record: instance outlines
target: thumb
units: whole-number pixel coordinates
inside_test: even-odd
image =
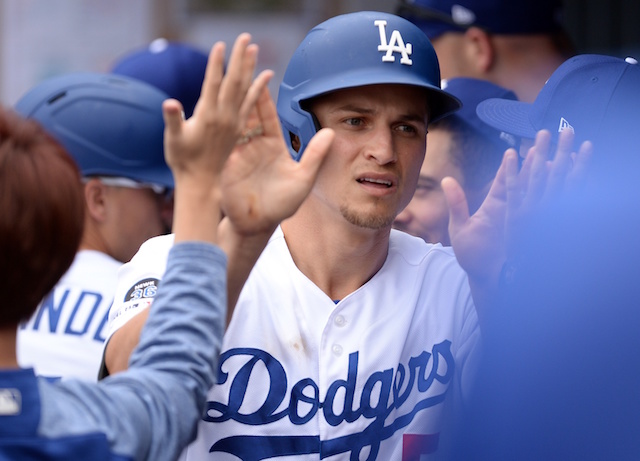
[[[449,234],[452,239],[457,232],[469,219],[469,213],[467,200],[463,190],[459,183],[453,177],[444,177],[441,182],[441,186],[449,208]]]
[[[184,112],[181,103],[175,99],[168,99],[163,102],[162,107],[163,117],[165,125],[165,136],[175,137],[179,135],[181,131],[183,120],[184,122]]]
[[[304,152],[304,153],[300,159],[300,165],[309,179],[315,179],[322,164],[330,148],[335,136],[334,130],[327,128],[323,128],[316,133],[310,141]]]

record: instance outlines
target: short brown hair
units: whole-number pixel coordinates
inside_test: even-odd
[[[0,290],[3,300],[0,316],[0,327],[9,327],[29,318],[45,295],[49,293],[71,264],[77,251],[82,236],[84,220],[84,201],[79,171],[75,163],[63,147],[51,137],[34,121],[24,119],[10,110],[0,107]]]

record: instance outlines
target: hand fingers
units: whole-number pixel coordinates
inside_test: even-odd
[[[500,176],[504,177],[504,181],[506,190],[506,194],[508,213],[518,209],[522,203],[525,191],[522,186],[521,182],[518,179],[518,165],[517,152],[513,149],[508,149],[505,153],[504,159],[496,176],[496,181]]]
[[[257,102],[257,109],[258,115],[266,136],[282,136],[282,133],[278,116],[275,104],[267,88],[265,88],[260,95]]]
[[[256,44],[249,44],[251,37],[248,33],[243,33],[237,37],[232,50],[226,75],[221,84],[219,99],[223,110],[229,110],[238,111],[247,91],[251,85],[257,61],[258,47]]]
[[[182,106],[178,100],[172,99],[166,99],[162,105],[162,109],[165,126],[165,139],[169,138],[172,139],[179,137],[182,129],[182,125],[184,121],[184,114]]]
[[[260,119],[260,115],[256,106],[260,97],[265,97],[262,93],[267,92],[266,97],[270,99],[267,88],[268,83],[273,76],[273,71],[269,70],[265,70],[258,75],[248,90],[239,112],[239,118],[243,123],[240,124],[243,126],[250,126],[249,122],[251,122],[255,117],[255,125],[262,125],[266,135],[269,132]]]
[[[441,182],[441,186],[447,202],[449,210],[449,233],[452,240],[462,226],[468,221],[469,215],[468,204],[463,190],[459,183],[452,177],[444,177]]]
[[[533,155],[531,162],[530,171],[527,176],[519,175],[526,183],[526,188],[522,189],[526,191],[526,196],[523,202],[535,203],[539,202],[543,195],[545,190],[547,177],[547,160],[549,157],[549,153],[551,141],[551,137],[549,131],[542,130],[537,133],[535,143],[532,149],[528,155]]]
[[[552,197],[563,189],[567,176],[572,167],[572,161],[571,157],[574,135],[571,130],[563,130],[559,135],[558,145],[555,156],[551,164],[551,168],[549,172],[545,194],[546,197]]]
[[[326,128],[318,131],[310,141],[299,163],[301,168],[309,180],[314,180],[330,148],[335,136],[335,134],[333,130]]]
[[[217,100],[217,98],[223,76],[224,61],[224,57],[226,46],[224,42],[216,42],[210,51],[205,72],[205,76],[201,90],[201,94],[194,112],[198,109],[196,108],[201,105],[201,101]]]
[[[250,62],[252,58],[255,58],[255,54],[257,50],[254,45],[252,53],[247,53],[251,39],[251,35],[247,33],[241,33],[236,39],[230,54],[227,70],[226,74],[228,78],[238,80],[240,76],[244,73],[246,64],[245,60],[248,56]]]
[[[586,181],[587,171],[590,164],[593,153],[593,146],[591,142],[585,140],[582,144],[577,154],[573,160],[573,167],[567,178],[569,188],[573,188],[581,186]]]

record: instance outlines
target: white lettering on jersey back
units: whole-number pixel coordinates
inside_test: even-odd
[[[389,41],[387,41],[386,30],[387,21],[383,20],[377,20],[373,23],[379,28],[380,38],[380,44],[378,47],[378,51],[383,51],[387,53],[381,57],[383,62],[395,62],[395,57],[392,53],[400,53],[402,57],[401,56],[400,63],[407,65],[412,65],[412,61],[409,57],[412,53],[412,43],[406,43],[405,45],[403,38],[398,30],[393,30]]]
[[[21,329],[28,329],[45,332],[76,336],[84,336],[100,343],[104,342],[108,317],[108,309],[112,299],[104,300],[103,296],[99,293],[66,288],[62,290],[56,290],[44,299],[31,320],[27,323],[21,325]],[[95,316],[99,311],[99,317]]]

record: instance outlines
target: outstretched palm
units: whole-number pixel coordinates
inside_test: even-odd
[[[244,235],[272,231],[280,222],[293,214],[310,192],[321,164],[333,138],[331,130],[322,130],[313,138],[300,162],[293,160],[285,144],[273,101],[266,88],[258,99],[256,110],[251,114],[247,123],[247,131],[255,131],[258,126],[262,134],[253,137],[246,143],[237,144],[226,163],[222,176],[222,187],[223,191],[222,208],[237,233]]]
[[[525,243],[518,240],[523,226],[527,226],[545,204],[556,199],[561,192],[569,187],[576,187],[583,179],[586,166],[591,155],[591,143],[584,143],[577,154],[572,153],[573,136],[569,131],[562,132],[553,160],[548,160],[551,147],[549,132],[540,131],[534,146],[529,152],[522,169],[518,171],[516,150],[507,151],[490,190],[483,204],[473,216],[469,216],[466,199],[461,188],[453,178],[445,178],[442,183],[450,208],[450,220],[449,229],[453,249],[460,264],[474,283],[495,285],[503,264],[509,258],[517,257],[519,246]]]

